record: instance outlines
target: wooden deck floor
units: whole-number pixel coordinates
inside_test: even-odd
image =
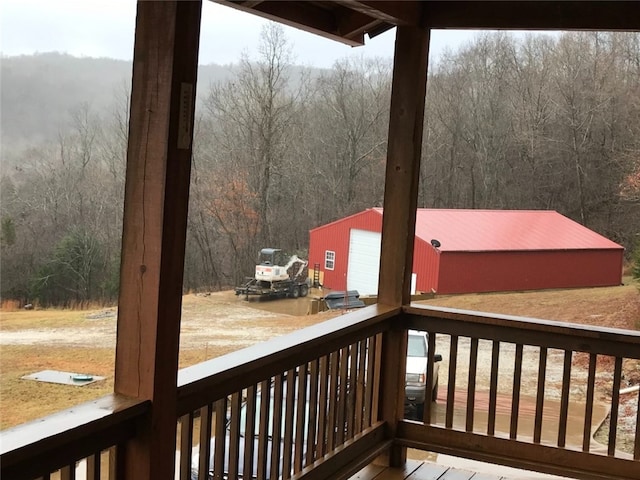
[[[408,460],[404,468],[392,468],[375,465],[369,465],[352,477],[350,480],[472,480],[500,480],[505,477],[475,472],[417,460]]]

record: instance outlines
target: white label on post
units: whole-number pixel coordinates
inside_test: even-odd
[[[189,149],[191,144],[191,128],[193,84],[189,83],[181,83],[178,132],[177,147],[179,149]]]

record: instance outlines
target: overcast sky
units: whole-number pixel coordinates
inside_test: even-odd
[[[132,0],[1,0],[0,9],[1,53],[8,56],[56,51],[78,56],[107,57],[128,60],[132,59],[136,1]],[[268,21],[259,17],[206,1],[203,6],[200,57],[200,64],[225,64],[237,62],[241,52],[246,51],[251,55],[255,54],[261,27]],[[336,59],[351,55],[392,57],[395,34],[395,29],[366,42],[366,47],[354,48],[285,26],[288,39],[293,47],[296,63],[321,67],[330,67]],[[439,56],[445,48],[456,49],[473,38],[476,32],[466,31],[437,31],[432,34],[431,55]]]

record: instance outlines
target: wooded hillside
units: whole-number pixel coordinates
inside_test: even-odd
[[[429,76],[419,207],[448,208],[554,209],[631,249],[640,229],[640,34],[568,33],[555,37],[535,35],[520,40],[504,32],[479,35],[470,45],[437,59]],[[214,289],[232,285],[253,272],[258,249],[269,246],[305,254],[309,229],[366,208],[381,206],[391,77],[391,60],[342,60],[326,71],[312,71],[292,65],[289,46],[281,28],[274,24],[263,31],[259,62],[243,58],[221,80],[200,83],[195,136],[185,282],[186,290]],[[114,299],[117,292],[127,127],[128,89],[113,90],[107,107],[82,100],[67,107],[64,126],[53,136],[49,130],[13,146],[9,163],[4,150],[1,186],[2,297],[52,304]],[[16,77],[7,85],[7,59],[3,59],[3,142],[8,131],[14,140],[24,121],[13,109],[5,110],[4,98],[20,93],[26,110],[52,80],[39,70],[28,82]]]

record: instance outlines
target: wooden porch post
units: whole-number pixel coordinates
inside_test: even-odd
[[[126,180],[115,376],[115,393],[152,401],[151,413],[140,427],[138,436],[117,453],[124,463],[118,467],[130,479],[173,479],[175,458],[177,374],[184,257],[192,147],[194,110],[201,9],[202,1],[151,1],[139,0],[137,11]]]
[[[378,302],[396,307],[410,303],[410,292],[413,258],[416,214],[426,86],[429,39],[429,29],[410,26],[398,26],[396,35],[386,171]],[[402,419],[404,412],[404,392],[405,362],[407,347],[407,330],[399,329],[384,333],[382,345],[380,417],[389,425],[389,436],[395,437],[397,421]],[[406,449],[395,446],[383,461],[393,466],[403,465],[406,458]]]

